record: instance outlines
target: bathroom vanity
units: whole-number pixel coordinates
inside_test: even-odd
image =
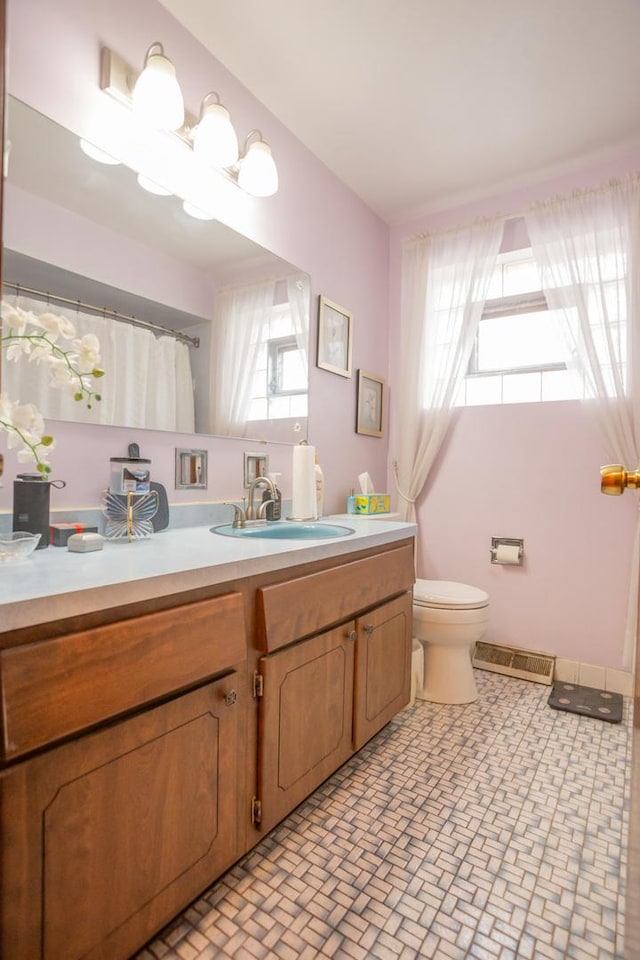
[[[408,703],[410,690],[411,590],[414,579],[413,524],[357,520],[355,534],[339,540],[307,543],[230,541],[203,528],[168,531],[140,544],[107,543],[103,552],[84,556],[50,548],[22,563],[3,567],[0,582],[0,673],[2,704],[0,791],[0,955],[15,960],[125,960],[235,862]]]

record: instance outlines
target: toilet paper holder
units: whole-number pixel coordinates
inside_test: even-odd
[[[524,549],[524,540],[517,538],[500,538],[492,537],[490,554],[491,558],[491,563],[503,565],[523,565]]]

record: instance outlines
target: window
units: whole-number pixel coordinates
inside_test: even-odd
[[[249,421],[307,417],[308,382],[306,358],[296,339],[289,303],[274,306],[271,315],[261,327],[248,417]]]
[[[459,406],[529,402],[579,398],[583,396],[582,380],[565,364],[566,350],[557,316],[549,308],[541,287],[539,271],[530,248],[500,255],[492,278],[467,372],[456,401]]]

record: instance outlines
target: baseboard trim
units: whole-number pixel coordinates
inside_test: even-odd
[[[627,696],[633,696],[634,688],[634,678],[632,673],[624,671],[561,658],[556,658],[555,678],[562,681],[614,692]]]

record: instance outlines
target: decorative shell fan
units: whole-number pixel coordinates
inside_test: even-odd
[[[133,541],[150,537],[154,531],[151,521],[158,509],[159,499],[156,491],[144,494],[138,494],[130,493],[122,495],[104,491],[102,498],[102,510],[107,519],[105,529],[105,535],[107,539]]]

